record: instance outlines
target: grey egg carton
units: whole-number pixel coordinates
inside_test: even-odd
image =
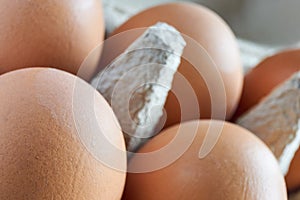
[[[296,0],[277,1],[269,0],[254,0],[250,1],[242,0],[184,0],[186,1],[198,3],[208,7],[218,13],[226,21],[236,34],[239,45],[240,46],[241,56],[245,72],[254,67],[265,58],[282,50],[300,47],[300,21],[295,19],[296,14],[299,18],[298,9],[292,9],[300,7],[300,1]],[[144,0],[103,0],[106,28],[107,35],[132,16],[144,9],[163,3],[170,2],[181,2],[178,0],[154,0],[150,1]],[[273,18],[276,22],[271,22]],[[283,29],[279,27],[283,25]]]

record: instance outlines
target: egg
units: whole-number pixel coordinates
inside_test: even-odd
[[[141,199],[145,200],[152,199],[170,199],[174,200],[179,199],[197,200],[201,199],[218,200],[247,199],[252,200],[256,199],[263,200],[282,200],[287,199],[287,194],[283,176],[280,171],[277,161],[267,146],[251,133],[244,129],[236,125],[220,121],[198,120],[183,123],[167,129],[151,140],[141,148],[137,155],[132,158],[127,169],[132,173],[128,173],[123,199],[137,200]],[[205,140],[206,134],[212,134],[209,140],[213,138],[215,134],[220,136],[212,150],[206,157],[199,159],[199,153]],[[165,160],[171,158],[175,159],[173,163],[165,166]],[[193,139],[187,142],[186,138]]]
[[[101,0],[56,0],[34,1],[20,1],[2,0],[0,10],[0,74],[25,67],[33,67],[37,66],[44,67],[54,67],[74,74],[78,73],[81,64],[92,49],[103,42],[105,28],[101,4]],[[100,58],[100,48],[97,50],[99,55],[97,59],[92,60],[90,66],[80,70],[80,76],[86,79],[90,78],[95,70]]]
[[[299,170],[300,164],[300,150],[298,150],[295,155],[292,161],[290,166],[289,171],[285,178],[286,179],[286,183],[289,190],[290,191],[294,191],[300,188],[300,174]]]
[[[265,59],[254,68],[246,74],[244,81],[242,96],[237,110],[233,118],[236,119],[252,107],[258,103],[261,99],[267,95],[277,86],[282,83],[291,76],[291,75],[300,70],[300,49],[295,49],[293,50],[287,50],[274,55],[269,57]]]
[[[244,86],[240,103],[237,110],[235,116],[234,114],[233,120],[236,119],[258,103],[276,87],[282,83],[295,73],[300,70],[300,49],[292,49],[290,50],[286,50],[278,53],[265,59],[254,68],[250,72],[246,74],[244,82]],[[294,190],[300,187],[300,176],[299,169],[300,163],[300,151],[298,150],[292,162],[288,173],[286,177],[287,186],[289,190]]]
[[[0,153],[1,157],[0,168],[0,199],[10,199],[19,200],[23,199],[38,200],[43,199],[47,200],[58,199],[87,199],[91,200],[108,199],[120,199],[125,183],[126,159],[125,146],[123,136],[112,110],[102,96],[84,81],[69,73],[55,69],[45,68],[27,68],[7,73],[0,77]]]
[[[174,27],[182,33],[187,44],[182,57],[179,69],[174,78],[172,87],[167,99],[165,106],[165,110],[167,115],[166,120],[165,127],[184,121],[202,118],[228,119],[233,113],[236,107],[240,97],[243,81],[243,73],[238,46],[234,34],[225,22],[214,12],[200,5],[192,3],[169,3],[156,6],[143,11],[134,16],[114,31],[104,46],[103,54],[100,66],[104,68],[110,63],[132,43],[145,29],[134,29],[148,27],[159,22],[165,22]]]

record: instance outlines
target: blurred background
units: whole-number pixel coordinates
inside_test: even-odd
[[[187,1],[198,3],[206,6],[215,11],[226,20],[238,37],[244,39],[254,42],[275,47],[279,46],[294,45],[300,42],[300,11],[299,13],[300,4],[299,0],[237,0],[184,0]],[[154,0],[150,1],[144,0],[103,0],[106,13],[107,29],[110,31],[123,22],[130,16],[146,8],[165,2],[173,2],[179,0]]]
[[[197,3],[201,4],[213,10],[217,13],[227,22],[234,32],[238,39],[245,73],[258,64],[263,59],[281,50],[289,48],[296,48],[300,46],[300,11],[299,13],[300,4],[300,0],[226,0],[184,0],[185,1]],[[183,0],[154,0],[150,1],[144,0],[103,0],[106,25],[106,33],[107,35],[129,18],[140,11],[152,6],[167,2],[179,2]]]

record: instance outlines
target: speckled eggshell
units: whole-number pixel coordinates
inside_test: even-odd
[[[150,141],[140,149],[139,153],[146,153],[159,151],[168,144],[172,142],[176,143],[175,147],[179,148],[184,144],[183,140],[175,142],[174,139],[177,134],[190,134],[196,130],[197,132],[195,138],[192,143],[182,156],[169,166],[156,171],[145,173],[128,173],[123,199],[138,200],[150,200],[154,199],[161,200],[165,199],[180,200],[241,200],[287,200],[287,195],[285,183],[277,162],[272,153],[265,144],[250,132],[236,125],[224,122],[224,126],[219,139],[211,152],[204,159],[199,159],[199,152],[208,128],[213,130],[222,125],[222,121],[200,121],[187,122],[167,129]],[[161,157],[153,157],[153,160],[141,159],[133,157],[128,166],[129,172],[136,168],[147,167],[153,163],[164,159]],[[174,155],[175,150],[170,152],[169,155],[163,154],[166,158]]]
[[[117,200],[121,198],[125,181],[125,174],[122,170],[126,170],[126,157],[124,140],[112,110],[101,95],[85,82],[66,72],[54,69],[44,68],[29,68],[6,73],[0,77],[0,188],[0,200],[48,200],[59,199],[63,200],[80,199],[96,200],[103,199]],[[108,163],[103,161],[97,156],[99,152],[114,159],[118,159],[121,169],[113,169]],[[95,139],[94,148],[90,148],[85,137],[103,137],[110,138],[99,143]],[[117,155],[107,147],[109,142],[122,151]],[[87,104],[86,95],[93,95],[95,104]],[[75,95],[77,89],[83,92],[83,97]]]
[[[39,1],[19,0],[15,1],[7,0],[2,0],[0,10],[0,74],[25,67],[33,67],[37,66],[44,67],[55,67],[72,73],[77,74],[81,64],[92,49],[103,42],[105,30],[102,9],[101,0],[47,0]],[[100,48],[99,51],[99,57],[91,62],[91,66],[79,71],[85,79],[89,79],[96,69],[96,65],[100,58]]]
[[[295,73],[300,70],[300,49],[293,49],[291,50],[287,50],[276,54],[265,59],[254,68],[246,74],[244,81],[244,86],[241,99],[237,110],[232,120],[236,120],[240,116],[246,113],[250,109],[257,104],[274,89],[274,88],[282,83]],[[298,150],[292,162],[288,173],[286,177],[287,186],[290,191],[292,191],[300,187],[300,151]]]

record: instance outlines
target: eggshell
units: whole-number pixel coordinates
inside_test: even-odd
[[[101,95],[85,82],[70,74],[56,69],[40,68],[29,68],[8,73],[0,77],[0,168],[0,199],[7,199],[21,200],[28,199],[32,200],[73,199],[87,199],[91,200],[108,199],[120,199],[125,181],[126,157],[124,140],[112,110]],[[106,161],[106,156],[118,160],[119,169]],[[93,138],[93,146],[89,142],[89,138]],[[114,148],[121,150],[114,152]]]
[[[274,89],[274,90],[259,102],[259,104],[250,109],[247,113],[239,118],[236,123],[252,132],[262,140],[272,151],[277,159],[283,174],[285,175],[288,173],[290,165],[300,145],[300,128],[299,124],[300,114],[300,72],[293,75],[287,80]]]
[[[37,66],[46,67],[55,67],[72,73],[77,74],[81,64],[90,51],[103,41],[104,35],[104,23],[101,2],[100,0],[55,0],[33,1],[20,1],[2,0],[0,10],[0,74],[25,67],[33,67]],[[93,61],[90,67],[81,70],[82,77],[89,79],[95,69],[100,57],[100,47],[99,49],[99,58]]]
[[[166,159],[175,155],[178,149],[184,144],[184,140],[179,140],[175,138],[182,134],[187,136],[196,131],[195,137],[188,149],[175,162],[168,166],[159,170],[145,173],[128,173],[123,199],[137,200],[140,199],[146,200],[151,199],[180,199],[197,200],[201,199],[218,200],[246,199],[252,200],[256,199],[263,200],[282,200],[287,199],[287,194],[284,179],[275,158],[266,145],[250,132],[236,125],[219,121],[191,121],[173,127],[166,130],[147,143],[139,152],[145,154],[145,159],[139,159],[137,156],[133,157],[129,164],[129,172],[136,168],[148,167],[158,162],[162,162]],[[217,130],[219,126],[223,126],[219,139],[211,152],[204,159],[199,159],[199,152],[208,129]],[[169,151],[169,154],[165,153],[163,147],[172,143],[176,149]],[[160,155],[147,160],[146,157],[150,152]],[[218,134],[213,131],[212,134]]]
[[[245,113],[251,108],[258,103],[265,97],[277,86],[282,83],[295,73],[300,70],[300,49],[294,49],[292,50],[287,50],[266,58],[245,76],[244,85],[241,100],[239,104],[238,108],[233,118],[233,120],[237,119],[240,116]],[[298,150],[291,164],[290,169],[286,177],[287,186],[289,190],[293,190],[300,187],[300,151]]]
[[[267,95],[277,86],[282,83],[291,76],[291,75],[300,70],[300,52],[299,48],[294,50],[289,50],[281,52],[265,59],[254,68],[246,74],[244,81],[243,91],[239,105],[237,110],[233,118],[236,119],[252,107],[258,103],[261,99]]]
[[[187,43],[179,70],[178,74],[182,75],[185,81],[180,80],[180,76],[176,75],[173,83],[172,90],[169,94],[165,107],[168,116],[166,120],[166,127],[182,121],[201,118],[214,118],[221,119],[226,117],[229,118],[233,113],[239,100],[241,92],[243,80],[243,76],[239,50],[236,42],[236,38],[226,23],[220,17],[210,10],[197,4],[189,3],[168,3],[153,7],[141,12],[134,16],[114,31],[112,35],[115,39],[105,45],[101,62],[101,66],[104,67],[125,50],[130,43],[144,31],[138,30],[127,34],[118,40],[118,34],[136,28],[148,27],[158,22],[165,22],[174,27],[190,39]],[[206,77],[202,77],[200,73],[205,74],[209,68],[214,67],[212,63],[207,63],[210,58],[214,61],[221,76],[222,87],[218,87],[214,92],[216,94],[226,94],[225,100],[215,106],[217,110],[224,106],[228,113],[214,114],[212,117],[211,106],[211,93],[209,93],[205,80],[218,80],[219,76],[218,72],[209,73]],[[191,91],[181,95],[185,97],[182,103],[178,100],[174,91],[184,92],[189,90]],[[196,104],[190,100],[192,95],[195,95],[198,101]],[[209,55],[205,54],[199,50],[201,46],[207,51]],[[181,107],[184,107],[185,115],[181,111]],[[186,59],[185,55],[194,61]],[[200,117],[198,111],[200,109]],[[223,84],[226,90],[224,91]]]
[[[299,148],[294,157],[294,158],[291,163],[289,171],[285,178],[286,178],[286,183],[289,191],[293,191],[299,189],[300,187],[300,151]]]

